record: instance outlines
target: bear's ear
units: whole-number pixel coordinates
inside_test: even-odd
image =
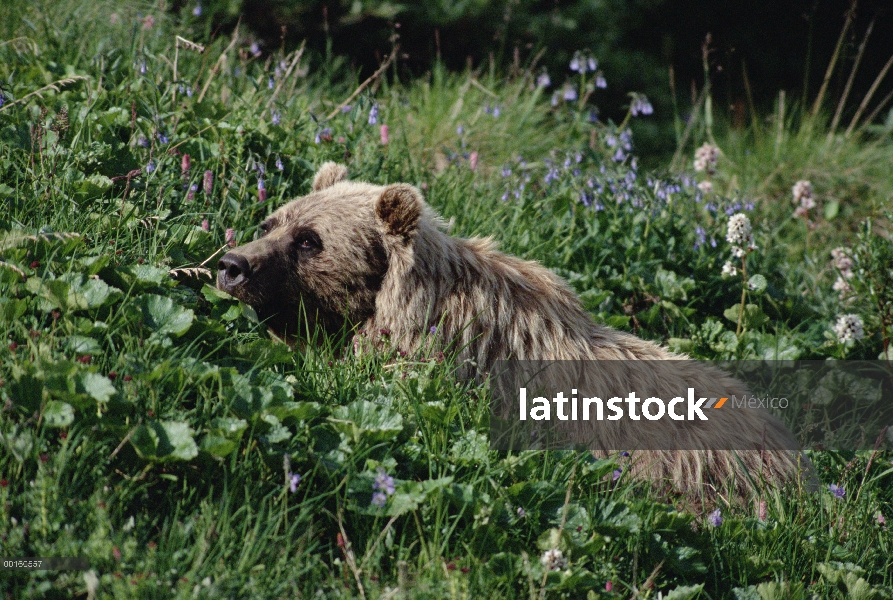
[[[416,230],[422,213],[423,201],[421,195],[416,188],[406,184],[394,184],[386,187],[377,201],[375,207],[375,213],[382,223],[387,233],[398,236],[407,236]]]
[[[334,162],[326,162],[320,168],[314,177],[312,184],[313,191],[319,191],[327,188],[341,181],[346,180],[348,173],[347,168],[343,165],[338,164]]]

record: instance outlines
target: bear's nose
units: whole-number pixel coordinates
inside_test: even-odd
[[[223,256],[218,263],[218,284],[224,291],[228,291],[247,281],[251,275],[251,266],[247,258],[234,252],[230,252]]]

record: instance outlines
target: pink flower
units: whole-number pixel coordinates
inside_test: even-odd
[[[473,171],[476,170],[478,162],[478,153],[473,151],[470,155],[469,160],[470,169]]]
[[[381,144],[386,146],[389,142],[389,129],[388,125],[384,124],[380,126],[380,130]]]
[[[202,230],[207,231],[209,231],[209,221],[208,219],[204,219],[203,221],[202,219],[201,226]]]
[[[153,28],[155,24],[155,19],[153,15],[148,15],[142,19],[142,26],[144,30],[149,30]]]
[[[183,154],[181,162],[181,170],[184,176],[188,176],[191,166],[190,154]]]
[[[236,246],[235,234],[235,230],[231,228],[227,228],[225,234],[225,241],[228,246],[232,247]]]
[[[764,523],[767,519],[767,503],[764,501],[760,501],[759,506],[759,520]]]
[[[611,580],[607,580],[605,585],[605,589],[608,593],[609,592],[613,591],[613,584]]]
[[[206,170],[204,174],[203,181],[203,190],[206,195],[210,195],[213,190],[213,182],[214,176],[212,171]]]

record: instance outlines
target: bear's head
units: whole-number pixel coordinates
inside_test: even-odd
[[[347,180],[347,167],[330,162],[323,165],[314,177],[311,193],[279,208],[260,225],[258,238],[225,254],[218,262],[217,286],[253,307],[259,316],[277,335],[293,338],[320,326],[330,334],[361,323],[374,314],[376,298],[394,261],[405,257],[418,231],[425,207],[421,194],[414,187],[403,184],[380,186]]]

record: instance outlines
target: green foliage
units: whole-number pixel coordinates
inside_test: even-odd
[[[313,169],[328,159],[346,162],[357,179],[414,182],[461,235],[493,235],[507,251],[542,261],[569,280],[595,318],[705,358],[877,356],[890,334],[886,222],[874,220],[852,244],[854,303],[841,304],[823,247],[814,253],[798,223],[777,225],[773,205],[748,194],[701,193],[689,175],[646,172],[636,165],[628,128],[592,121],[576,102],[551,103],[528,72],[509,78],[449,74],[441,69],[407,85],[376,84],[351,101],[349,111],[336,110],[358,84],[336,62],[314,71],[295,55],[253,60],[246,40],[207,39],[194,23],[161,17],[149,27],[130,5],[98,5],[74,18],[74,2],[49,9],[39,3],[23,6],[18,25],[28,40],[0,45],[0,76],[5,104],[0,109],[0,325],[4,340],[0,353],[0,516],[3,556],[86,556],[91,572],[3,572],[2,582],[17,597],[243,597],[388,595],[398,588],[418,596],[656,597],[885,597],[890,586],[891,536],[878,518],[891,515],[889,454],[814,455],[822,481],[846,487],[845,499],[793,489],[768,498],[764,519],[751,507],[723,507],[724,522],[715,528],[656,489],[612,474],[625,463],[573,452],[498,454],[487,445],[489,390],[455,380],[450,357],[347,353],[336,338],[291,348],[269,336],[251,309],[210,286],[206,270],[230,241],[250,241],[263,215],[308,188]],[[745,256],[748,279],[722,279],[728,211],[750,213],[758,249]],[[864,315],[866,336],[847,345],[826,336],[842,309]],[[842,205],[838,221],[859,217],[870,197]],[[178,44],[175,35],[208,44],[202,57]],[[86,77],[36,94],[45,84],[73,75]],[[561,550],[563,561],[541,562],[548,550]],[[379,123],[368,123],[372,105],[379,106]],[[380,124],[389,124],[389,141],[383,145]],[[295,69],[277,72],[281,60]]]

